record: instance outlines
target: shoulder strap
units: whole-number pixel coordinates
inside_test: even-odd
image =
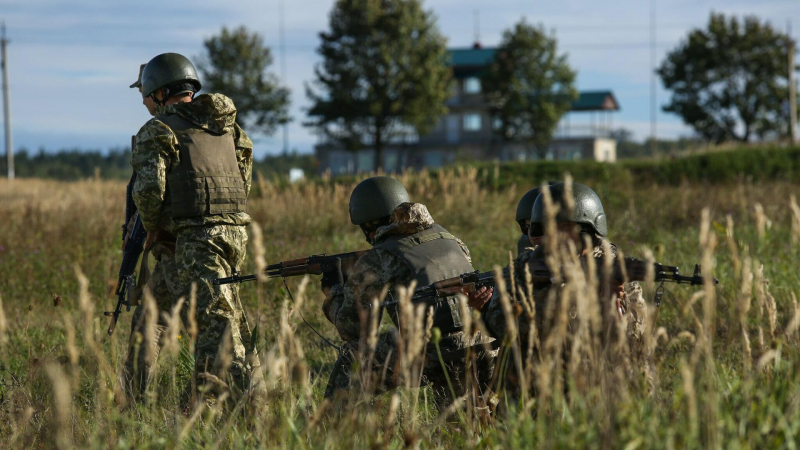
[[[457,238],[448,232],[437,232],[421,236],[409,236],[398,240],[397,242],[399,247],[406,249],[410,248],[430,242],[439,239],[454,240]]]

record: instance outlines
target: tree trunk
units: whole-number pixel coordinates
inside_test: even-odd
[[[374,164],[374,169],[377,173],[377,171],[382,170],[383,166],[382,162],[383,148],[383,144],[382,126],[376,125],[376,129],[374,139],[374,155],[375,159]]]

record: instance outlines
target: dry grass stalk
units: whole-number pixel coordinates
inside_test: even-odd
[[[77,375],[74,370],[79,360],[79,351],[76,345],[76,338],[74,326],[71,318],[69,314],[65,312],[63,315],[62,320],[66,335],[66,349],[70,364],[73,369],[73,375]]]
[[[745,373],[749,373],[751,368],[752,360],[752,353],[748,329],[748,316],[751,304],[753,276],[751,268],[752,264],[750,257],[746,255],[742,264],[741,283],[737,305],[738,315],[742,338],[742,357]]]
[[[688,423],[690,424],[691,436],[697,436],[699,427],[698,426],[698,404],[697,393],[695,389],[694,373],[690,365],[686,364],[686,362],[681,362],[680,370],[683,381],[683,390],[687,403]]]
[[[0,296],[0,351],[0,355],[5,356],[6,350],[6,346],[8,342],[8,323],[3,305],[2,296]]]
[[[798,328],[800,328],[800,305],[798,305],[797,299],[795,294],[793,291],[791,294],[792,299],[793,313],[792,317],[790,321],[787,325],[785,331],[785,335],[787,339],[792,339],[797,333]]]
[[[178,301],[172,308],[170,313],[162,312],[163,322],[167,324],[164,342],[163,352],[171,357],[176,357],[180,350],[179,337],[182,323],[181,312],[183,306],[185,302],[185,298],[181,297]]]
[[[763,206],[757,202],[754,207],[756,221],[756,225],[758,232],[759,239],[762,240],[766,237],[766,231],[771,228],[772,222],[765,214]]]
[[[250,235],[252,238],[254,254],[254,260],[256,268],[255,272],[258,280],[261,283],[266,282],[268,278],[265,272],[267,265],[263,241],[263,236],[261,226],[257,221],[252,221],[250,228]]]
[[[503,343],[504,346],[510,346],[514,363],[514,368],[520,384],[522,398],[527,398],[528,394],[526,374],[523,372],[522,357],[518,341],[519,333],[517,325],[517,317],[506,287],[505,279],[502,275],[502,268],[495,266],[494,273],[496,282],[495,289],[500,302],[504,317],[504,322],[506,326],[505,335],[506,342]]]
[[[189,302],[189,308],[187,314],[188,329],[187,331],[190,338],[190,342],[193,346],[196,341],[199,331],[197,323],[197,283],[192,283],[190,287]]]
[[[791,226],[791,241],[793,245],[797,243],[800,238],[800,207],[797,202],[794,193],[790,197],[790,208],[792,213]]]
[[[734,238],[734,222],[732,217],[729,213],[726,217],[726,240],[728,248],[732,258],[733,264],[734,273],[736,274],[740,273],[741,267],[741,262],[739,253],[738,246]]]
[[[53,391],[55,410],[55,430],[54,441],[59,448],[67,448],[71,447],[71,435],[72,397],[70,385],[59,366],[54,364],[47,364],[46,370],[53,387]]]

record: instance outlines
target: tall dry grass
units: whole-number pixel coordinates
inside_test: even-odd
[[[360,367],[363,391],[353,392],[352,408],[339,412],[321,397],[336,355],[302,324],[301,315],[330,337],[336,333],[321,315],[317,280],[289,280],[295,302],[289,300],[282,285],[273,281],[242,286],[242,297],[252,323],[258,325],[259,370],[267,393],[255,406],[242,402],[226,412],[197,403],[197,408],[183,409],[181,395],[192,386],[192,344],[197,327],[177,321],[181,308],[195,309],[192,298],[162,314],[168,319],[166,346],[159,357],[145,402],[122,407],[118,376],[127,338],[129,315],[124,315],[114,336],[105,337],[106,319],[100,313],[113,305],[109,296],[120,256],[119,235],[124,184],[99,181],[67,183],[21,180],[0,183],[0,356],[0,437],[11,446],[78,447],[144,446],[231,447],[490,447],[501,446],[639,447],[792,446],[800,434],[798,332],[800,313],[797,303],[798,186],[786,183],[717,185],[643,186],[610,184],[593,186],[603,198],[610,221],[611,238],[626,255],[647,257],[688,270],[700,261],[705,273],[721,278],[719,287],[707,283],[700,289],[670,286],[654,323],[649,321],[646,348],[637,354],[623,329],[628,325],[611,313],[596,292],[602,280],[586,277],[570,253],[550,253],[552,265],[566,267],[559,276],[568,281],[550,318],[552,332],[540,343],[537,332],[515,330],[498,367],[514,369],[523,389],[518,396],[503,396],[492,417],[483,408],[486,399],[465,395],[443,410],[436,409],[429,388],[417,389],[424,345],[436,335],[424,310],[401,299],[400,388],[374,399],[369,394],[373,371]],[[346,205],[353,185],[330,181],[283,186],[259,180],[248,205],[254,220],[248,270],[282,259],[367,248],[359,231],[349,224]],[[520,186],[499,192],[482,184],[476,169],[400,175],[414,200],[427,204],[435,219],[468,243],[477,269],[506,266],[519,232],[512,216],[518,197],[541,180],[517,180]],[[527,283],[498,286],[509,322],[519,313],[534,317],[537,310],[532,288]],[[375,315],[369,321],[362,352],[369,355],[387,324]],[[469,331],[486,329],[479,316],[466,314]],[[644,282],[648,302],[656,286]]]

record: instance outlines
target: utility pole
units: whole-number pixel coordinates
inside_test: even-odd
[[[8,164],[8,179],[13,180],[15,176],[14,165],[14,158],[12,146],[11,125],[9,91],[7,51],[6,47],[8,42],[6,38],[4,21],[0,27],[0,57],[2,57],[2,79],[3,101],[4,120],[5,132],[5,146]]]
[[[656,86],[656,5],[656,0],[651,0],[650,29],[650,97],[651,109],[650,113],[651,129],[651,135],[650,148],[651,156],[655,156],[657,145],[657,109]]]
[[[280,53],[281,75],[284,85],[287,84],[286,61],[285,35],[284,24],[284,2],[281,0],[279,3],[279,37]],[[283,154],[288,156],[289,147],[288,124],[284,123],[282,127],[283,143]]]
[[[788,21],[787,26],[787,35],[789,40],[788,53],[788,62],[789,102],[789,134],[790,144],[795,145],[797,142],[797,96],[794,75],[795,70],[794,58],[795,48],[791,33],[791,21]]]

